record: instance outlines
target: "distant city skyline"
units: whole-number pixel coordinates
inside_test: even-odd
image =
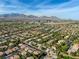
[[[0,14],[13,13],[20,13],[28,15],[29,14],[30,15],[45,16],[56,16],[60,18],[71,19],[77,19],[78,21],[79,17],[79,0],[0,0]]]

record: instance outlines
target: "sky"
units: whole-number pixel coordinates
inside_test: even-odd
[[[0,14],[13,13],[20,13],[28,15],[32,15],[43,16],[56,16],[60,18],[70,19],[74,19],[79,20],[79,0],[0,0]]]

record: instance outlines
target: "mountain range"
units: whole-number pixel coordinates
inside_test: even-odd
[[[1,20],[10,21],[14,21],[18,20],[23,21],[51,21],[55,22],[59,21],[63,21],[63,19],[61,19],[55,16],[49,16],[51,17],[45,16],[40,16],[28,15],[16,13],[11,13],[9,14],[0,14],[0,22]],[[65,18],[64,21],[66,21]],[[70,19],[70,21],[71,21],[71,20]]]

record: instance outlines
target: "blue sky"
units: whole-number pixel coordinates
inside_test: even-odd
[[[42,15],[49,16],[56,16],[61,18],[72,19],[79,19],[79,0],[0,0],[0,14],[9,13],[23,13],[27,15],[29,14],[33,15],[44,16]]]

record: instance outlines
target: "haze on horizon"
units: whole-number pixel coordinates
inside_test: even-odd
[[[79,13],[79,0],[0,0],[0,14],[11,13],[15,13],[30,14],[32,15],[43,16],[41,15],[45,16],[43,15],[48,16],[56,16],[61,18],[70,19],[68,18],[73,19],[79,19],[79,15],[78,17]]]

